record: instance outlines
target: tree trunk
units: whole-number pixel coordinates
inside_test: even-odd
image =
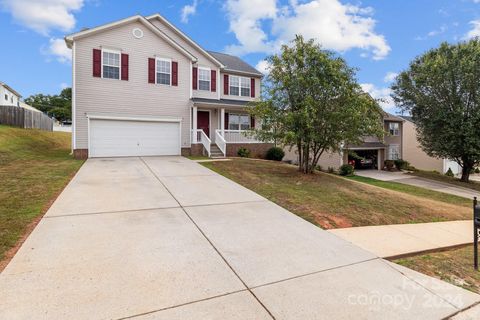
[[[465,164],[464,162],[462,169],[462,172],[461,181],[469,183],[469,178],[471,170],[472,170],[473,166],[469,164]]]

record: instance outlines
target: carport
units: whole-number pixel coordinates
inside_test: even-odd
[[[348,145],[344,153],[343,163],[348,163],[352,164],[355,163],[355,169],[373,169],[382,170],[385,157],[385,150],[386,146],[380,142],[365,142],[359,145]],[[373,161],[370,165],[369,160]]]

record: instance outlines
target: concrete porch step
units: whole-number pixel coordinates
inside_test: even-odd
[[[222,152],[216,144],[211,144],[210,149],[210,158],[224,158],[223,152]]]

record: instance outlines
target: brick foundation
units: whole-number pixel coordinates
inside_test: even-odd
[[[273,144],[269,143],[249,143],[241,144],[243,143],[239,143],[237,144],[227,144],[227,157],[237,157],[238,155],[238,150],[243,147],[244,148],[248,149],[250,152],[250,157],[255,158],[259,158],[263,159],[266,157],[266,153],[270,148],[274,146]]]
[[[190,150],[190,155],[193,156],[203,156],[204,154],[204,149],[202,144],[192,144]]]
[[[77,159],[86,160],[88,157],[88,149],[75,149],[73,152],[74,158]]]

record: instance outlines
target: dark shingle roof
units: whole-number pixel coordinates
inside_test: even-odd
[[[384,120],[391,121],[397,121],[402,122],[405,120],[398,116],[396,116],[387,112],[385,112],[384,119]]]
[[[263,74],[250,65],[239,58],[235,56],[230,55],[211,51],[206,51],[211,55],[220,62],[226,67],[226,71],[231,71],[235,72],[236,71],[255,75],[259,76],[263,76]]]
[[[200,103],[212,104],[221,105],[240,106],[246,106],[249,101],[245,101],[229,99],[218,99],[198,98],[192,98],[191,100],[195,103]]]
[[[362,144],[358,145],[347,145],[346,149],[379,149],[387,147],[381,142],[363,142]]]

